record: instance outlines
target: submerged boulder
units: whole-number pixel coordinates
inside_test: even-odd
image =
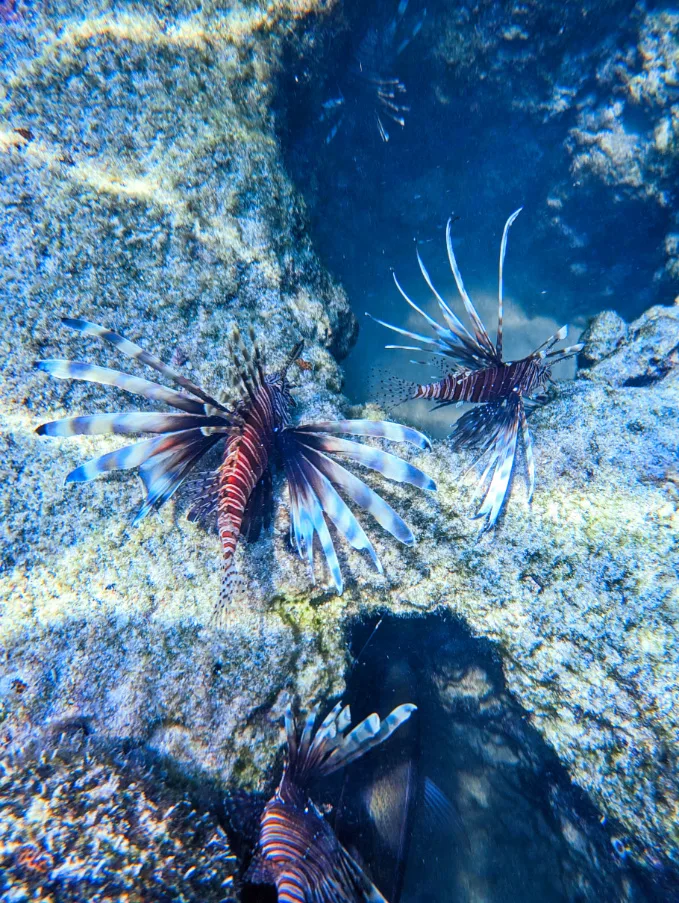
[[[536,497],[529,510],[519,467],[505,513],[496,531],[479,539],[463,474],[470,462],[442,442],[412,458],[438,482],[438,496],[392,485],[384,494],[414,528],[419,544],[408,549],[366,523],[386,571],[382,577],[357,552],[340,549],[348,589],[341,599],[323,587],[329,582],[318,562],[316,588],[288,543],[288,513],[280,505],[272,532],[240,555],[248,596],[221,628],[210,623],[221,576],[218,538],[187,522],[182,497],[135,529],[126,524],[140,494],[134,481],[123,477],[63,488],[63,476],[79,462],[116,445],[112,438],[42,441],[32,431],[41,420],[128,404],[96,386],[58,384],[31,370],[34,358],[53,356],[111,361],[102,349],[59,332],[58,317],[79,314],[104,323],[138,341],[208,388],[220,388],[228,371],[225,341],[232,324],[251,325],[274,363],[281,361],[301,334],[308,345],[295,393],[304,417],[346,412],[338,363],[353,342],[355,322],[343,292],[325,274],[308,241],[302,207],[283,170],[271,112],[272,83],[287,41],[312,39],[312,22],[332,4],[297,1],[269,6],[186,3],[177,17],[168,17],[161,2],[139,9],[109,3],[32,8],[12,22],[0,50],[6,72],[0,135],[2,268],[0,309],[2,542],[0,553],[0,737],[9,751],[65,719],[84,718],[101,739],[129,738],[169,757],[184,771],[232,783],[261,786],[279,749],[282,708],[292,694],[307,704],[342,692],[347,654],[343,631],[349,619],[387,608],[402,614],[447,608],[497,646],[509,687],[579,785],[629,832],[621,842],[646,863],[679,856],[676,734],[679,728],[678,557],[676,308],[656,308],[632,325],[610,315],[591,325],[590,357],[574,382],[561,384],[532,420],[537,471]]]

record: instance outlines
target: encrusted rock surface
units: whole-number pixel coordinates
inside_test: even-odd
[[[203,900],[209,903],[226,903],[236,899],[233,884],[235,861],[223,830],[209,812],[199,813],[188,795],[170,784],[160,768],[146,768],[142,759],[118,745],[104,745],[84,738],[80,729],[69,735],[54,736],[12,758],[0,761],[0,794],[4,803],[0,820],[0,895],[5,903],[34,900],[74,903],[120,899],[155,902]]]

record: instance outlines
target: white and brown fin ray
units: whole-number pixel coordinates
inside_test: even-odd
[[[473,367],[485,366],[488,362],[487,351],[478,344],[435,287],[427,270],[417,247],[416,254],[422,276],[436,299],[443,316],[448,326],[449,335],[445,342],[451,346],[447,356],[457,358],[459,363]]]
[[[295,429],[300,433],[308,432],[335,435],[342,434],[385,439],[390,441],[410,443],[423,450],[431,450],[431,441],[422,433],[416,429],[388,421],[378,421],[363,419],[356,420],[322,421],[312,422],[300,425]]]
[[[329,571],[338,594],[342,594],[344,587],[341,571],[332,539],[324,515],[324,511],[318,496],[314,490],[307,475],[308,468],[304,467],[298,457],[286,456],[286,471],[289,483],[293,484],[297,499],[297,516],[299,521],[294,530],[301,538],[301,548],[306,556],[311,576],[314,580],[313,555],[314,534],[318,537]]]
[[[449,218],[446,229],[446,244],[450,266],[460,295],[474,330],[476,340],[480,347],[484,349],[490,360],[498,361],[496,350],[466,290],[455,256],[452,239],[452,218]]]
[[[413,533],[392,508],[361,480],[329,456],[334,453],[351,459],[393,480],[432,490],[436,488],[433,480],[417,468],[400,458],[369,446],[341,438],[337,434],[368,436],[415,444],[421,448],[429,447],[428,439],[418,431],[385,421],[356,420],[332,422],[322,421],[284,430],[279,442],[289,486],[290,504],[291,540],[299,555],[306,560],[313,575],[314,537],[318,537],[337,591],[342,593],[343,581],[335,549],[325,519],[327,515],[339,534],[355,549],[367,552],[379,573],[383,570],[372,545],[356,517],[336,490],[341,489],[349,499],[372,514],[381,525],[400,541],[410,545],[414,542]]]
[[[395,482],[408,483],[421,489],[435,490],[436,486],[431,478],[420,470],[397,456],[370,446],[326,434],[305,430],[297,433],[298,441],[311,448],[328,453],[338,454],[374,471]]]
[[[243,340],[239,328],[235,325],[232,331],[230,349],[234,368],[242,387],[253,402],[258,391],[264,383],[265,377],[261,363],[261,354],[254,343],[254,354],[250,352]]]
[[[317,777],[327,776],[352,763],[372,749],[384,742],[418,709],[414,704],[409,703],[398,706],[383,720],[375,712],[351,729],[350,707],[337,704],[328,714],[314,734],[313,727],[317,719],[314,711],[306,716],[304,727],[300,732],[290,707],[286,713],[286,731],[288,738],[288,764],[284,780],[291,780],[298,786],[303,787]]]
[[[509,230],[522,210],[524,208],[519,208],[508,218],[504,226],[500,249],[498,287],[498,326],[496,346],[496,352],[499,359],[502,360],[503,346],[503,277],[504,263],[507,246]]]
[[[35,367],[58,379],[72,379],[116,387],[130,393],[142,396],[149,400],[166,404],[189,413],[205,414],[204,404],[176,391],[165,387],[148,380],[118,371],[85,362],[51,359],[36,362]]]
[[[561,361],[565,360],[578,354],[584,349],[586,343],[578,343],[574,345],[548,352],[545,357],[550,366]]]
[[[110,344],[127,357],[134,359],[161,373],[167,378],[204,402],[218,408],[222,408],[221,404],[201,388],[172,368],[154,355],[109,329],[82,319],[62,318],[63,325],[82,334],[95,337]]]
[[[485,467],[478,481],[477,496],[484,498],[474,517],[485,520],[483,531],[493,527],[504,504],[514,464],[518,434],[523,406],[521,397],[516,395],[505,401],[481,405],[463,415],[457,422],[451,437],[455,449],[465,448],[479,451],[477,462],[485,460]]]
[[[80,435],[98,435],[113,434],[126,435],[148,433],[169,433],[198,428],[204,429],[210,427],[223,429],[225,425],[223,418],[189,414],[174,414],[139,412],[117,413],[70,417],[42,424],[36,430],[36,434],[54,437],[72,437]]]

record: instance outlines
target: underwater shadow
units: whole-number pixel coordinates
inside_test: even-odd
[[[355,663],[349,675],[346,698],[357,721],[373,711],[384,713],[403,701],[417,703],[418,713],[378,755],[369,756],[346,771],[334,825],[343,844],[363,862],[390,903],[435,903],[442,901],[498,903],[541,901],[663,901],[679,899],[675,874],[648,875],[635,866],[626,851],[627,838],[597,810],[585,793],[573,784],[553,749],[545,742],[506,687],[501,660],[491,642],[473,637],[463,623],[444,613],[405,619],[386,614],[355,624],[350,637]]]

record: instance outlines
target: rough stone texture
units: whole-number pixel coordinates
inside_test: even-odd
[[[186,768],[247,782],[262,778],[276,753],[283,704],[291,693],[310,699],[337,693],[346,655],[338,632],[328,632],[307,602],[292,619],[285,599],[262,615],[248,611],[222,632],[208,627],[219,580],[220,553],[216,539],[192,528],[172,511],[138,531],[126,526],[139,497],[134,479],[106,481],[82,498],[62,486],[69,461],[116,444],[69,445],[39,441],[32,430],[46,416],[138,405],[138,400],[91,385],[59,383],[33,371],[32,361],[44,356],[71,357],[126,368],[126,363],[94,342],[80,342],[59,326],[59,316],[81,315],[125,333],[213,390],[228,389],[226,339],[233,323],[253,327],[273,366],[281,363],[301,336],[309,366],[297,379],[300,414],[332,414],[342,378],[335,358],[347,353],[357,328],[345,296],[321,268],[306,236],[303,206],[283,170],[270,105],[281,56],[312,36],[332,4],[308,2],[256,4],[181,3],[170,16],[165,4],[59,3],[20,5],[0,35],[0,339],[2,472],[0,476],[0,730],[3,748],[14,749],[46,726],[73,717],[88,717],[96,735],[140,740]],[[270,585],[270,543],[249,561],[249,569]]]
[[[86,717],[101,737],[130,737],[172,757],[179,767],[226,781],[260,784],[277,754],[283,705],[292,693],[308,703],[341,692],[346,652],[342,633],[348,618],[387,605],[400,614],[446,606],[502,651],[508,685],[579,784],[630,832],[625,842],[647,863],[662,855],[679,859],[677,572],[677,430],[676,309],[655,310],[631,326],[593,325],[591,335],[606,334],[594,366],[559,391],[533,419],[538,483],[531,511],[519,478],[496,534],[478,541],[468,491],[459,476],[468,464],[443,443],[411,458],[438,480],[438,497],[373,481],[418,533],[418,547],[405,549],[367,524],[386,571],[382,578],[355,552],[340,555],[348,586],[342,599],[311,583],[288,547],[288,515],[280,509],[271,533],[241,555],[251,602],[219,629],[209,622],[219,583],[219,541],[184,520],[181,498],[133,531],[125,523],[139,496],[134,481],[121,476],[81,487],[62,487],[63,474],[83,459],[113,446],[115,440],[40,441],[31,431],[46,416],[113,409],[112,393],[95,387],[67,387],[30,372],[32,358],[53,354],[110,361],[95,345],[70,339],[54,326],[58,315],[78,313],[106,322],[165,358],[184,359],[185,372],[210,389],[226,380],[223,340],[232,322],[252,323],[274,362],[281,360],[300,333],[308,340],[310,369],[299,376],[300,415],[332,414],[342,404],[340,372],[329,351],[345,352],[355,324],[342,293],[326,279],[309,247],[294,193],[282,172],[267,99],[284,32],[312,9],[292,2],[267,13],[251,3],[224,13],[187,6],[184,18],[169,23],[157,10],[91,6],[55,33],[48,20],[68,7],[50,6],[3,48],[3,66],[12,70],[2,108],[2,345],[2,572],[0,576],[0,731],[9,749],[65,718]]]
[[[0,762],[0,793],[4,802],[0,819],[0,894],[4,903],[40,900],[49,903],[73,903],[116,900],[187,903],[198,899],[211,903],[227,903],[236,899],[232,887],[235,862],[223,830],[209,813],[198,814],[188,796],[164,782],[161,769],[146,770],[142,762],[120,748],[88,741],[77,735],[52,739],[38,748],[32,748],[13,759]]]
[[[583,353],[584,362],[592,366],[590,373],[591,378],[616,386],[642,386],[656,382],[675,369],[679,363],[679,297],[673,307],[653,307],[628,328],[622,319],[611,313],[599,315],[581,339],[588,344]]]

